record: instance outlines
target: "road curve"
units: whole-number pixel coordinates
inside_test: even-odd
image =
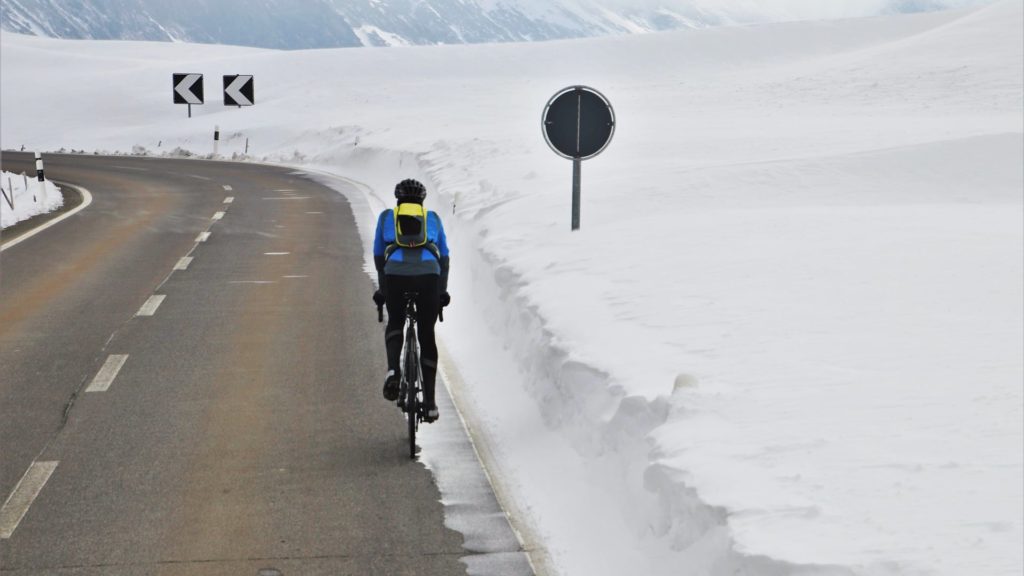
[[[369,299],[373,287],[362,269],[363,253],[351,211],[343,196],[287,169],[229,163],[111,157],[49,156],[47,176],[85,186],[94,196],[89,208],[0,254],[0,499],[8,502],[0,513],[0,572],[15,574],[464,574],[462,536],[445,528],[439,494],[428,470],[407,458],[401,415],[380,398],[379,381],[384,369],[380,328]],[[3,154],[4,170],[30,170],[28,155]]]

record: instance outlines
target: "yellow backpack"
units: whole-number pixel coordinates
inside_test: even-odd
[[[427,210],[421,204],[411,203],[402,203],[393,209],[396,243],[399,247],[408,248],[421,247],[427,245]]]
[[[428,210],[420,204],[414,203],[400,203],[393,211],[395,227],[395,242],[387,246],[385,250],[385,259],[389,259],[392,254],[399,248],[423,248],[429,251],[439,263],[441,259],[439,251],[436,244],[428,240],[427,231]]]

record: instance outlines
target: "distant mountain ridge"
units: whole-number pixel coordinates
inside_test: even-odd
[[[784,19],[788,16],[764,10],[753,11],[748,3],[710,0],[0,0],[0,28],[12,32],[62,38],[176,41],[238,45],[280,49],[473,43],[545,40],[704,27],[771,19]],[[879,0],[882,4],[875,12],[923,11],[986,0]]]

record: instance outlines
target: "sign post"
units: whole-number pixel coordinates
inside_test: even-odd
[[[172,74],[173,100],[175,104],[188,104],[188,117],[191,118],[191,106],[194,104],[200,105],[204,103],[203,82],[203,74],[179,73]]]
[[[542,117],[542,126],[545,139],[552,150],[561,156],[573,160],[573,177],[571,229],[575,231],[580,228],[581,181],[581,161],[594,157],[606,148],[614,134],[615,124],[614,112],[608,100],[594,89],[584,86],[571,86],[556,93],[546,104]]]

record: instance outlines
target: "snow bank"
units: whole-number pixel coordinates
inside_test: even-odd
[[[429,204],[444,216],[453,246],[452,307],[440,331],[450,365],[467,385],[457,395],[491,456],[494,473],[534,552],[563,574],[1017,574],[1021,573],[1024,387],[1024,200],[1024,61],[1020,2],[1009,0],[976,11],[740,28],[539,44],[290,53],[127,43],[68,43],[3,35],[2,140],[52,148],[211,152],[213,124],[221,125],[223,155],[239,154],[247,137],[254,158],[326,170],[356,180],[361,194],[352,199],[364,239],[396,180],[413,175],[431,183]],[[570,233],[570,164],[547,150],[540,135],[539,112],[552,93],[570,84],[591,84],[611,98],[619,121],[614,142],[601,156],[584,164],[582,231]],[[260,88],[253,109],[198,107],[191,122],[170,103],[169,74],[184,71],[254,73]],[[115,102],[83,80],[100,75],[134,92]],[[31,95],[8,88],[28,79],[30,70],[51,70],[55,78]],[[50,101],[58,84],[81,87],[73,103]]]
[[[0,228],[6,228],[36,215],[48,213],[63,206],[63,197],[59,187],[48,181],[44,181],[41,186],[34,176],[30,179],[25,175],[2,171],[0,175],[0,186],[3,190],[3,198],[0,198]]]

